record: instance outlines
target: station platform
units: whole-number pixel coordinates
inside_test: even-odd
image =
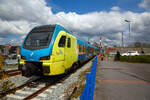
[[[96,79],[96,80],[94,100],[150,100],[150,64],[141,64],[133,63],[119,62],[115,62],[111,60],[103,60],[105,61],[100,61],[100,65],[99,63]]]

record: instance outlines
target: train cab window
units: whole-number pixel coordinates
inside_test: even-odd
[[[71,40],[72,39],[68,38],[67,43],[67,47],[70,48],[71,46]]]
[[[65,47],[66,37],[67,36],[62,36],[59,41],[59,42],[58,46],[61,47]]]

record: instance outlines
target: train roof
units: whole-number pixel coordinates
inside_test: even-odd
[[[71,32],[67,30],[63,27],[61,25],[55,24],[50,24],[48,25],[42,25],[34,27],[34,29],[38,28],[38,29],[42,30],[43,28],[48,30],[50,27],[54,27],[58,29],[59,30],[63,30],[70,34],[73,34]]]
[[[86,41],[82,40],[78,38],[77,39],[77,43],[78,43],[82,45],[84,45],[91,48],[98,49],[97,47],[92,45],[93,44],[90,44]]]
[[[43,25],[35,27],[35,28],[39,28],[42,29],[43,27],[47,27],[48,30],[50,26],[54,27],[58,30],[56,31],[63,30],[72,35],[76,37],[77,39],[77,43],[82,44],[80,45],[84,45],[91,48],[97,49],[98,48],[88,43],[87,41],[83,40],[80,38],[76,36],[69,31],[64,28],[63,26],[56,24],[52,24],[48,25]]]

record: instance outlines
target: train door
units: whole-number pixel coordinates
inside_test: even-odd
[[[65,52],[66,38],[66,33],[65,32],[61,32],[60,35],[59,33],[55,41],[56,45],[55,43],[53,51],[54,52],[55,62],[58,62],[66,60],[65,59]]]
[[[72,54],[73,50],[72,52],[72,42],[71,44],[72,39],[70,35],[67,35],[66,43],[65,52],[65,66],[67,69],[71,67],[73,62],[72,59],[73,55]]]

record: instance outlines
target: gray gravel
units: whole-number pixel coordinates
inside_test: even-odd
[[[15,83],[15,86],[19,86],[26,82],[26,81],[30,79],[25,77],[24,77],[20,75],[15,75],[17,76],[14,76],[7,79],[9,80],[13,83]]]

